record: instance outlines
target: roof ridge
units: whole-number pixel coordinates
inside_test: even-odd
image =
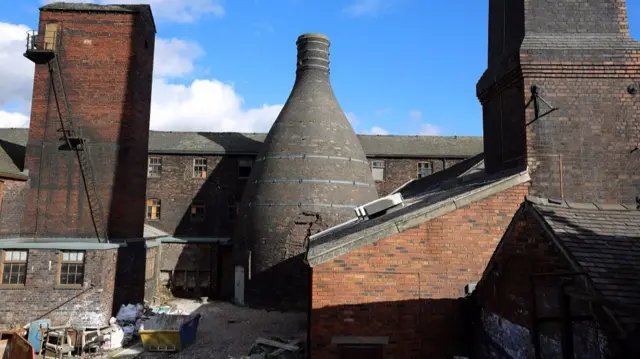
[[[577,202],[567,201],[563,199],[557,199],[541,197],[530,195],[526,195],[526,201],[536,206],[551,207],[578,210],[607,211],[636,211],[640,210],[640,203],[635,204],[629,203],[612,203],[590,202]]]

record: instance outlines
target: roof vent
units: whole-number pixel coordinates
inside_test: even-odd
[[[362,219],[367,218],[372,218],[384,214],[387,210],[396,206],[402,204],[403,200],[401,193],[395,193],[379,199],[378,199],[361,206],[357,207],[355,210],[357,217]]]

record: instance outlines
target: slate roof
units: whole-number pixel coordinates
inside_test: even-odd
[[[635,204],[608,205],[589,203],[574,203],[561,201],[551,202],[547,199],[528,196],[526,202],[531,204],[548,229],[552,232],[557,244],[562,248],[572,262],[579,266],[578,270],[585,272],[601,296],[608,300],[640,310],[640,213]],[[616,315],[623,324],[640,323],[640,318],[625,311],[614,309]]]
[[[311,237],[305,259],[311,267],[318,265],[394,234],[399,233],[499,192],[529,181],[528,171],[518,172],[503,172],[491,175],[486,174],[483,169],[484,161],[480,154],[461,162],[447,169],[405,185],[396,191],[402,194],[403,200],[402,204],[389,210],[383,215],[370,219],[357,219],[354,211],[354,219],[336,227],[330,228]]]
[[[6,131],[6,129],[0,129],[0,177],[6,177],[20,179],[27,179],[27,174],[22,171],[24,164],[24,146],[26,143],[27,131]]]
[[[410,136],[384,135],[358,135],[365,152],[370,157],[407,157],[464,158],[476,155],[483,151],[483,138],[479,136]],[[151,131],[149,141],[149,152],[160,154],[236,154],[257,155],[266,136],[266,133],[233,133],[211,132],[177,132]],[[28,128],[0,128],[0,139],[8,139],[23,146],[27,144]]]

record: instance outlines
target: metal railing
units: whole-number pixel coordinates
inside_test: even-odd
[[[40,36],[39,32],[35,30],[32,30],[27,32],[26,51],[36,51],[49,50],[54,51],[56,48],[58,35],[58,31],[45,31],[44,36]]]

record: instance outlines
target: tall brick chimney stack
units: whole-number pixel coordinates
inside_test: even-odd
[[[635,151],[640,141],[640,129],[637,124],[640,119],[640,44],[629,35],[625,0],[513,0],[489,0],[488,68],[477,84],[477,95],[483,107],[485,162],[488,173],[511,168],[529,168],[532,180],[531,192],[536,195],[573,201],[615,202],[632,203],[640,192],[640,151]]]
[[[155,26],[149,5],[104,5],[65,3],[54,3],[41,7],[38,32],[29,35],[25,56],[36,63],[30,127],[25,162],[30,177],[21,224],[23,237],[45,237],[98,238],[103,242],[109,240],[142,237],[144,222],[148,136],[154,50]]]

